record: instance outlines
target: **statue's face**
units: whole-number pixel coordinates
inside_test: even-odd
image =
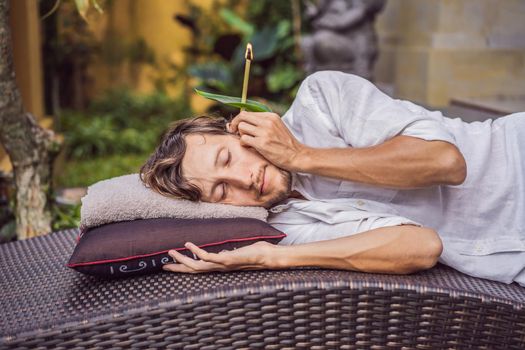
[[[279,168],[269,162],[251,147],[241,146],[239,137],[234,135],[192,134],[185,137],[187,147],[182,163],[182,175],[191,183],[199,187],[202,192],[202,201],[243,206],[262,206],[268,208],[274,204],[287,198],[291,190],[291,173]]]

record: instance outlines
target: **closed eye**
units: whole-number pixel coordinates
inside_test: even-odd
[[[232,152],[228,151],[227,162],[226,160],[226,165],[229,165],[231,161],[231,153]]]
[[[226,183],[223,183],[222,186],[222,191],[223,189],[222,195],[220,199],[221,201],[225,199],[227,195],[227,187]]]

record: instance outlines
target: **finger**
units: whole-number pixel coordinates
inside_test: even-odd
[[[196,271],[183,264],[164,264],[162,268],[163,270],[171,272],[188,273],[196,273]]]
[[[209,271],[213,271],[219,269],[219,270],[223,268],[222,265],[211,262],[204,261],[200,260],[196,260],[186,256],[174,250],[171,250],[167,253],[180,263],[185,265],[191,269],[195,271],[204,272]]]
[[[258,136],[257,132],[258,128],[255,126],[246,122],[242,121],[238,124],[238,130],[240,135],[247,134],[253,136]]]
[[[208,252],[203,249],[200,248],[196,245],[188,241],[185,245],[186,249],[187,248],[203,261],[224,265],[225,264],[225,260],[224,255],[217,254]]]
[[[188,266],[182,263],[176,263],[174,264],[166,264],[162,266],[163,270],[172,272],[191,273],[201,273],[217,271],[226,271],[224,267],[210,263],[203,263],[207,265],[199,266],[195,268]],[[203,262],[198,261],[201,263]]]
[[[243,111],[236,116],[232,120],[230,124],[230,128],[233,132],[237,132],[238,128],[238,124],[243,121],[251,124],[257,126],[259,126],[261,122],[265,119],[264,115],[268,113],[264,112],[249,112]]]
[[[191,273],[200,273],[218,271],[225,271],[225,268],[219,265],[197,261],[203,265],[195,267],[191,267],[183,263],[167,264],[163,265],[163,270],[172,272]]]
[[[256,138],[250,135],[244,134],[240,136],[240,144],[243,146],[248,147],[252,147],[256,149]]]
[[[171,250],[167,252],[170,256],[174,258],[174,260],[181,264],[185,265],[193,270],[197,270],[198,266],[196,263],[197,261],[182,254],[174,250]]]

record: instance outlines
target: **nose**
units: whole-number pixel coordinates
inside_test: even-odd
[[[250,190],[254,188],[256,180],[254,176],[253,172],[248,169],[244,168],[237,167],[229,169],[228,173],[224,175],[224,179],[232,186],[247,190]]]

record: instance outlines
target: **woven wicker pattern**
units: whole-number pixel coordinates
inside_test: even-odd
[[[75,245],[77,230],[67,230],[28,240],[0,245],[0,281],[2,294],[0,301],[0,349],[325,349],[468,349],[525,349],[525,289],[515,284],[509,285],[469,277],[444,266],[410,276],[379,275],[320,269],[304,269],[198,274],[194,275],[167,273],[108,281],[80,274],[64,266]]]

